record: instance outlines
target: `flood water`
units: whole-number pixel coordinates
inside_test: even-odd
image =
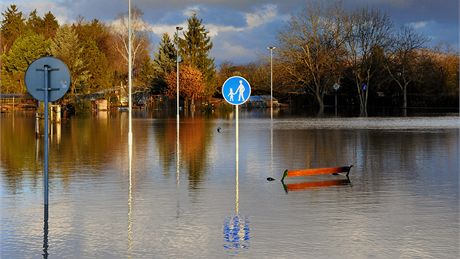
[[[50,142],[49,175],[49,221],[44,223],[43,190],[43,138],[36,140],[34,134],[35,120],[32,113],[0,114],[1,157],[0,164],[1,258],[215,258],[230,257],[253,258],[459,258],[459,116],[392,118],[388,117],[346,118],[276,117],[271,124],[270,115],[240,111],[239,123],[239,161],[235,160],[235,121],[232,114],[225,116],[181,118],[179,138],[179,161],[176,155],[176,118],[136,112],[133,122],[133,159],[131,179],[128,168],[127,132],[128,128],[127,113],[107,113],[64,120],[59,127],[54,127]],[[348,183],[343,176],[327,175],[287,179],[287,187],[279,182],[285,169],[343,166],[353,165]],[[267,181],[267,177],[274,177],[276,181]]]

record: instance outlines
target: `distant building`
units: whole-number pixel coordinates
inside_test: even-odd
[[[20,109],[22,110],[27,109],[36,109],[37,105],[37,101],[32,97],[28,94],[0,94],[0,108],[1,112],[5,112],[9,110]]]
[[[258,96],[250,96],[248,101],[244,104],[244,107],[253,108],[270,108],[271,106],[271,97],[268,95],[262,95]],[[279,105],[278,100],[275,98],[273,98],[273,105],[274,107],[278,107]]]

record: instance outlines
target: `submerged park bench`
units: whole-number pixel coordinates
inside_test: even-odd
[[[281,182],[286,193],[289,191],[296,191],[308,189],[313,188],[325,187],[351,184],[350,180],[348,176],[353,165],[348,166],[337,167],[323,168],[303,169],[291,170],[285,170],[282,178]],[[305,182],[285,184],[284,182],[285,178],[290,177],[312,176],[317,175],[322,175],[327,174],[338,175],[342,173],[345,173],[346,179],[336,179],[323,181],[319,181]]]
[[[337,175],[341,173],[346,173],[346,175],[347,179],[351,169],[352,165],[348,166],[337,167],[321,168],[303,169],[291,170],[285,170],[283,176],[281,180],[282,183],[286,177],[292,177],[309,176],[326,174],[330,174]]]

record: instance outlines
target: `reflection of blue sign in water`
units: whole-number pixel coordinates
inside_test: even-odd
[[[249,220],[237,215],[233,217],[225,219],[223,232],[224,236],[224,248],[229,250],[242,248],[247,249],[249,248],[250,232],[249,224]]]
[[[222,94],[227,102],[233,105],[238,105],[242,104],[248,100],[250,96],[251,92],[251,88],[249,82],[245,78],[238,76],[234,76],[227,79],[224,83],[222,87]]]

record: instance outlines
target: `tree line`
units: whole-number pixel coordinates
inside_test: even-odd
[[[78,102],[79,96],[94,93],[119,91],[123,95],[126,90],[128,71],[128,21],[127,14],[120,14],[112,24],[106,24],[96,19],[87,22],[83,17],[78,17],[76,23],[60,25],[54,15],[50,11],[41,18],[34,9],[27,17],[14,5],[10,5],[2,14],[1,27],[1,93],[25,93],[24,74],[29,64],[39,57],[46,56],[54,56],[64,61],[70,70],[72,82],[69,92],[62,101],[68,103]],[[153,47],[140,9],[134,8],[132,12],[132,48],[133,82],[134,91],[155,94],[161,94],[175,96],[176,82],[171,79],[176,77],[176,58],[178,53],[181,60],[180,80],[182,81],[180,94],[184,99],[189,100],[211,96],[216,92],[215,81],[216,71],[214,60],[209,54],[212,47],[212,42],[201,20],[194,14],[187,19],[188,29],[180,36],[176,34],[173,40],[167,33],[163,34],[157,51],[151,56]]]
[[[440,105],[447,99],[458,107],[458,95],[459,69],[458,52],[445,48],[427,48],[428,39],[409,26],[395,28],[389,16],[379,11],[365,8],[347,12],[338,3],[325,7],[314,5],[307,6],[303,11],[293,15],[278,34],[278,41],[274,61],[274,95],[281,98],[289,96],[310,96],[308,105],[316,105],[321,113],[325,108],[325,97],[335,92],[332,87],[335,83],[340,85],[339,93],[350,97],[346,104],[358,103],[362,115],[367,114],[368,104],[373,105],[380,95],[398,99],[397,104],[404,108],[410,103],[417,105],[416,101],[408,100],[408,94],[434,98]],[[26,93],[23,77],[27,66],[38,57],[50,55],[60,58],[68,65],[72,78],[71,89],[62,102],[78,102],[80,94],[126,92],[128,72],[128,31],[127,13],[121,14],[110,25],[95,19],[88,22],[81,16],[72,24],[59,24],[55,16],[49,12],[40,17],[35,10],[26,16],[15,5],[11,5],[2,13],[1,28],[1,93]],[[214,60],[210,55],[213,44],[203,23],[194,13],[187,20],[187,28],[182,32],[173,36],[163,34],[158,47],[154,50],[141,10],[135,7],[132,13],[133,91],[174,97],[176,93],[176,60],[180,59],[180,95],[186,102],[213,97],[221,97],[220,87],[228,76],[241,75],[250,81],[254,94],[266,94],[270,92],[269,58],[263,58],[253,63],[236,65],[230,62],[223,62],[217,70]]]
[[[325,7],[313,4],[297,14],[293,16],[279,36],[280,47],[278,59],[282,78],[281,82],[286,89],[301,88],[313,96],[320,112],[324,111],[324,100],[325,94],[332,92],[332,85],[337,84],[342,85],[350,90],[354,88],[354,93],[359,104],[361,114],[367,114],[368,104],[372,95],[402,96],[402,108],[407,108],[407,91],[433,96],[445,95],[454,97],[458,101],[459,64],[458,59],[458,53],[427,48],[428,39],[415,31],[413,27],[409,26],[395,27],[389,16],[377,10],[365,8],[347,12],[338,4]]]

